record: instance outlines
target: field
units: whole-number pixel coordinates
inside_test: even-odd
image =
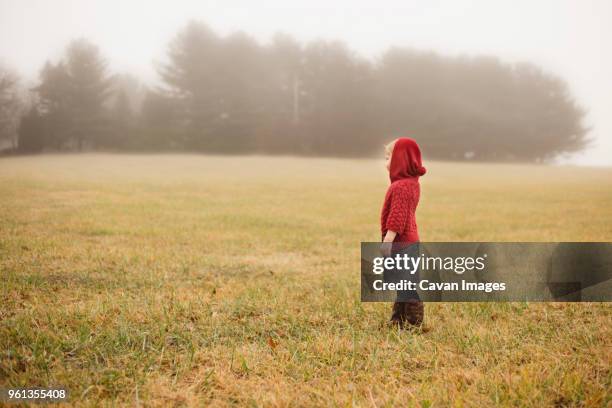
[[[608,304],[427,304],[425,329],[417,334],[386,327],[390,304],[362,304],[359,300],[359,242],[379,240],[378,216],[387,182],[382,161],[181,155],[96,155],[21,156],[0,159],[0,386],[62,385],[69,389],[72,403],[82,405],[205,406],[245,405],[250,406],[611,406],[612,307]],[[612,169],[494,164],[462,164],[427,162],[429,172],[422,180],[422,197],[418,218],[422,241],[612,241]]]

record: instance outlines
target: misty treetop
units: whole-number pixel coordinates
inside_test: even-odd
[[[377,153],[382,143],[406,134],[417,139],[427,157],[458,159],[503,160],[542,160],[581,150],[586,146],[588,130],[583,126],[584,111],[576,105],[564,81],[530,64],[506,64],[493,57],[450,57],[402,48],[391,48],[375,61],[366,60],[339,42],[317,41],[303,45],[286,35],[276,35],[269,44],[263,45],[242,32],[220,37],[202,22],[190,22],[169,43],[166,61],[158,66],[160,83],[152,88],[139,87],[133,78],[110,74],[98,48],[84,39],[70,44],[63,59],[55,64],[47,63],[41,71],[40,84],[33,89],[34,101],[22,116],[19,128],[19,148],[24,151],[95,149],[143,151],[191,151],[233,153],[255,152],[324,155],[364,156]]]
[[[106,64],[102,58],[97,47],[85,40],[76,40],[67,47],[65,58],[56,64],[46,63],[40,74],[40,84],[32,90],[36,96],[36,101],[28,113],[22,120],[20,128],[20,149],[33,151],[44,149],[77,149],[81,150],[85,147],[112,147],[112,134],[107,110],[104,104],[110,95],[111,81],[108,75]],[[39,128],[41,132],[34,131]]]

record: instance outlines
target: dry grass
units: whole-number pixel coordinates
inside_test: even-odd
[[[612,309],[606,304],[427,304],[427,333],[406,333],[383,327],[390,305],[359,303],[359,241],[378,240],[378,212],[387,183],[381,162],[361,160],[186,156],[65,155],[1,159],[0,164],[0,386],[64,385],[71,391],[72,403],[81,405],[218,406],[233,405],[272,406],[610,406],[611,398]],[[538,166],[429,163],[418,219],[423,241],[612,241],[612,169],[559,168]]]

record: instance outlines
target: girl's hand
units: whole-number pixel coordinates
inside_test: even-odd
[[[392,242],[383,242],[380,249],[380,253],[385,257],[387,257],[391,255],[392,247]]]
[[[388,230],[383,240],[383,244],[381,246],[381,254],[386,257],[391,255],[392,249],[392,245],[397,235],[398,234],[394,231]]]

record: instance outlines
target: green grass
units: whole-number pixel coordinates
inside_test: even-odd
[[[611,400],[612,308],[607,304],[527,304],[521,303],[427,304],[425,333],[408,333],[385,327],[391,305],[359,303],[359,242],[379,240],[378,217],[387,182],[382,161],[178,155],[61,155],[1,159],[0,168],[0,387],[63,385],[70,390],[72,403],[82,405],[208,406],[213,405],[282,406],[610,406]],[[430,163],[424,178],[418,218],[422,241],[612,241],[612,169],[514,165]]]

